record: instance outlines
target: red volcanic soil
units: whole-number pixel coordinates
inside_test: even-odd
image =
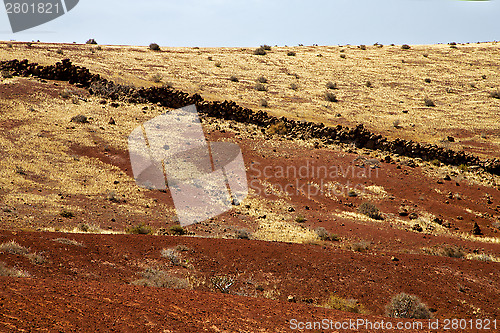
[[[322,319],[345,320],[352,318],[366,318],[373,321],[388,319],[380,317],[388,300],[394,293],[405,292],[417,295],[427,304],[437,318],[497,318],[499,314],[498,303],[499,290],[496,278],[499,264],[441,257],[422,257],[421,255],[371,252],[365,254],[324,246],[242,240],[214,239],[181,236],[107,235],[19,232],[1,231],[0,238],[1,243],[13,240],[44,256],[46,262],[35,264],[24,257],[6,252],[0,254],[0,260],[10,267],[22,267],[32,275],[28,278],[0,278],[0,326],[9,331],[72,331],[78,328],[88,331],[151,332],[198,332],[203,331],[286,332],[291,318],[306,321]],[[189,277],[194,283],[194,290],[177,290],[129,285],[138,278],[143,267],[155,267],[177,276]],[[331,294],[347,298],[354,297],[369,310],[372,316],[358,315],[316,307]],[[182,259],[190,262],[185,267],[175,266],[160,255],[161,249],[182,245],[187,249],[182,254]],[[214,275],[234,276],[236,282],[227,295],[215,291],[207,281]],[[274,288],[280,292],[276,300],[264,299],[263,293]],[[53,240],[62,238],[78,241],[80,245],[64,244]],[[297,303],[286,303],[287,295],[293,295]],[[392,254],[397,256],[398,261],[391,260]]]

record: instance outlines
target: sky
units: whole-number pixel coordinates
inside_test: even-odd
[[[213,47],[247,47],[263,45],[318,45],[372,44],[376,42],[383,44],[430,44],[454,42],[462,43],[500,40],[500,0],[483,1],[434,0],[238,0],[80,0],[76,7],[61,17],[37,27],[13,34],[5,8],[0,9],[0,40],[82,43],[93,37],[99,44],[128,45],[148,45],[153,42],[162,46]]]

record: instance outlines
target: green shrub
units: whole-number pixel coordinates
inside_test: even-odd
[[[179,235],[177,236],[183,235],[187,232],[185,230],[182,226],[178,225],[173,225],[175,226],[171,226],[169,229],[171,235]]]
[[[150,227],[145,225],[144,223],[140,223],[139,225],[133,226],[127,228],[126,231],[129,234],[139,234],[144,235],[153,233]]]
[[[367,202],[363,202],[358,208],[358,212],[369,217],[373,219],[379,220],[383,219],[379,210],[373,203]]]
[[[425,304],[421,302],[419,298],[413,295],[409,295],[405,293],[400,293],[392,298],[390,302],[386,307],[386,314],[388,317],[395,318],[420,319],[427,319],[431,318],[431,314],[429,310]]]

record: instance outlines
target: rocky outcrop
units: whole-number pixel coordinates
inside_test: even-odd
[[[263,111],[256,112],[248,108],[242,107],[231,101],[206,101],[198,94],[190,95],[184,92],[168,87],[137,88],[132,86],[120,85],[102,78],[97,74],[93,74],[86,68],[79,66],[73,65],[69,58],[50,66],[43,66],[24,60],[15,60],[0,62],[0,70],[8,71],[11,76],[32,76],[44,79],[66,81],[79,87],[88,89],[90,93],[101,97],[133,103],[152,103],[163,107],[178,108],[188,105],[195,104],[200,112],[209,116],[246,123],[254,124],[264,128],[277,123],[282,123],[286,127],[288,136],[305,139],[310,138],[317,138],[329,143],[340,142],[353,143],[360,148],[374,149],[425,160],[438,160],[443,163],[454,165],[476,165],[493,174],[500,175],[500,160],[496,159],[481,160],[472,154],[445,149],[433,144],[424,144],[408,140],[401,139],[389,140],[380,135],[370,132],[361,124],[353,128],[338,125],[334,127],[327,127],[321,123],[298,121],[284,117],[274,117]]]

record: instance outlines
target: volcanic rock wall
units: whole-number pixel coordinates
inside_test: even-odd
[[[476,165],[493,174],[500,175],[500,160],[496,159],[481,160],[476,156],[463,152],[458,152],[448,149],[444,149],[433,144],[423,144],[408,140],[401,139],[389,140],[368,130],[361,124],[353,128],[338,125],[334,127],[327,127],[322,124],[292,120],[284,117],[278,118],[261,111],[255,112],[251,109],[242,107],[232,101],[206,101],[198,94],[191,95],[169,87],[161,87],[139,88],[116,84],[90,72],[87,68],[73,65],[69,58],[50,66],[43,66],[24,60],[15,60],[0,62],[0,70],[5,71],[14,76],[32,76],[44,79],[66,81],[79,87],[88,89],[90,93],[105,98],[133,103],[151,103],[170,108],[178,108],[188,105],[196,104],[199,112],[213,117],[258,125],[264,128],[277,123],[281,123],[286,127],[287,135],[298,138],[318,138],[328,143],[341,142],[351,142],[360,148],[375,149],[415,158],[419,157],[425,160],[438,160],[444,164],[458,165],[463,164],[471,166]]]

